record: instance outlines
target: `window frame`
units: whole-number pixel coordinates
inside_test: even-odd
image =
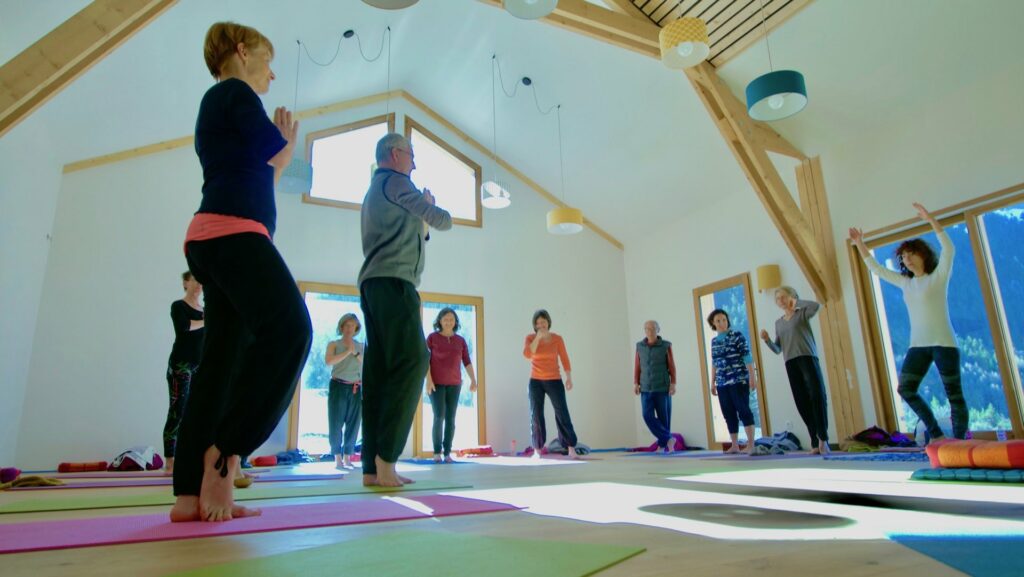
[[[990,251],[981,219],[987,213],[1007,206],[1024,202],[1024,183],[931,212],[944,228],[965,223],[970,240],[996,359],[998,364],[1014,438],[1024,438],[1024,396],[1021,392],[1021,379],[1016,369],[1009,333],[998,287],[994,280]],[[899,422],[895,407],[893,380],[897,376],[889,369],[886,358],[894,358],[884,334],[872,276],[852,241],[846,241],[853,278],[853,286],[857,299],[860,322],[877,423],[888,430],[898,430]],[[915,218],[864,233],[865,243],[870,250],[930,232],[931,226]],[[995,433],[988,431],[971,431],[985,438],[995,438]]]
[[[482,167],[456,148],[427,128],[407,115],[404,115],[404,135],[411,143],[411,134],[414,129],[473,170],[475,177],[474,193],[475,219],[453,218],[453,224],[483,228],[483,216],[481,196],[482,180]]]
[[[306,137],[306,153],[311,165],[313,158],[313,143],[317,140],[334,136],[380,124],[387,123],[388,132],[395,132],[396,122],[396,114],[392,112],[387,114],[364,119],[308,133]],[[302,203],[361,211],[362,203],[357,203],[341,201],[314,196],[309,191],[302,194]]]

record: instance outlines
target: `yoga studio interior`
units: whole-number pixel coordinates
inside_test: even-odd
[[[0,574],[7,576],[527,576],[1024,576],[1024,1],[1006,0],[0,0]],[[295,379],[250,371],[239,361],[221,381],[203,377],[205,359],[185,367],[175,360],[181,339],[244,359],[278,321],[245,322],[225,348],[225,309],[246,304],[226,297],[219,270],[247,267],[232,257],[199,275],[192,255],[225,235],[254,238],[283,259],[311,322],[309,351]],[[410,223],[420,311],[403,342],[427,343],[393,352],[380,322],[365,315],[372,196]],[[276,389],[281,410],[244,433],[266,440],[242,459],[174,457],[179,422],[191,432],[189,381],[207,397]],[[240,145],[227,155],[264,180],[277,228],[195,237],[195,222],[262,224],[237,213],[202,209],[222,175],[209,164],[209,122],[221,122]],[[415,409],[377,412],[393,375],[379,369],[364,383],[360,372],[387,352],[388,359],[429,359]],[[260,36],[227,37],[222,68],[210,67],[208,30],[225,21],[250,27]],[[368,425],[408,439],[388,478],[376,439],[362,445]],[[270,127],[277,146],[264,157],[246,156],[257,136],[251,126]],[[373,196],[380,174],[400,174],[405,197]],[[215,114],[204,97],[230,82],[241,96]],[[232,520],[207,515],[212,499],[234,500]],[[202,469],[203,489],[188,492],[185,471]],[[192,518],[170,521],[184,498]],[[240,399],[218,416],[247,414]],[[243,206],[251,195],[245,187],[228,191]],[[263,290],[258,280],[236,288],[241,295]]]

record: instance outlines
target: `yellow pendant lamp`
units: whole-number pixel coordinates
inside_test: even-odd
[[[701,18],[684,17],[670,23],[661,29],[659,36],[662,62],[669,68],[682,69],[695,66],[706,59],[710,52],[708,31],[705,23]]]
[[[566,206],[553,209],[547,213],[547,228],[549,233],[560,235],[567,235],[579,233],[583,230],[583,216],[581,210]]]

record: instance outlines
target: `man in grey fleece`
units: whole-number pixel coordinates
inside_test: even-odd
[[[411,143],[401,135],[390,132],[378,142],[376,150],[377,169],[373,176],[361,210],[362,245],[365,259],[358,278],[367,341],[363,371],[363,441],[361,455],[364,485],[399,486],[412,481],[396,474],[395,465],[407,441],[429,361],[420,315],[420,299],[416,290],[424,267],[427,225],[445,231],[453,227],[450,213],[437,207],[429,190],[418,191],[408,175],[416,168]]]

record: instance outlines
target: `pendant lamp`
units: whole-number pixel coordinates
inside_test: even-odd
[[[669,68],[682,69],[694,66],[705,60],[710,52],[708,31],[705,23],[701,18],[683,17],[672,22],[661,29],[659,35],[662,62]]]
[[[541,18],[550,14],[554,11],[557,5],[557,0],[504,0],[504,8],[510,13],[517,18],[531,20]]]
[[[801,111],[807,104],[807,93],[803,75],[799,71],[789,70],[774,71],[772,63],[764,12],[764,4],[761,0],[762,24],[764,28],[766,47],[768,53],[770,72],[755,79],[748,84],[745,91],[749,117],[761,121],[773,121],[789,117]]]
[[[389,10],[397,10],[406,8],[416,4],[417,0],[362,0],[367,4],[377,8]]]

